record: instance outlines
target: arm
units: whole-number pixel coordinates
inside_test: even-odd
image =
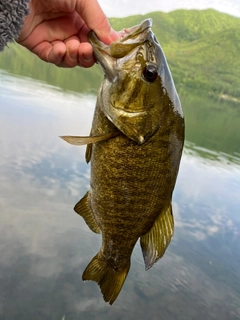
[[[23,24],[24,18],[28,15],[29,11],[29,0],[0,0],[0,51],[2,51],[9,41],[10,42],[19,37]]]

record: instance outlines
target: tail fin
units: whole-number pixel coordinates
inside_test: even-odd
[[[130,266],[130,260],[127,266],[123,269],[124,268],[119,268],[119,270],[115,270],[111,265],[109,265],[107,261],[100,257],[99,252],[92,260],[87,267],[84,272],[82,276],[82,280],[91,280],[97,282],[101,289],[102,294],[105,301],[112,305],[115,300],[119,294],[127,276]]]

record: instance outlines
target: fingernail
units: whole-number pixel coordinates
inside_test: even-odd
[[[111,28],[110,35],[111,40],[113,41],[117,41],[118,40],[120,36],[119,35],[115,30]]]

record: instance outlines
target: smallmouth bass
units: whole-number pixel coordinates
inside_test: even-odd
[[[77,213],[84,218],[91,230],[96,233],[102,233],[102,247],[86,268],[82,276],[83,280],[93,280],[99,284],[104,300],[112,304],[119,294],[129,271],[131,254],[139,237],[146,270],[163,256],[172,238],[174,230],[174,223],[171,202],[180,162],[184,140],[184,119],[180,101],[162,49],[151,29],[152,19],[147,19],[140,24],[131,28],[120,31],[120,39],[108,46],[100,42],[92,30],[89,34],[89,39],[93,47],[96,59],[104,71],[104,79],[99,90],[90,136],[84,137],[63,136],[64,140],[75,145],[87,144],[86,155],[86,161],[91,163],[90,189],[74,208]]]

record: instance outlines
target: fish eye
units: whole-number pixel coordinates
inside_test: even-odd
[[[158,73],[157,69],[155,65],[147,65],[143,71],[143,75],[144,79],[148,82],[153,82],[157,79],[158,75]]]

